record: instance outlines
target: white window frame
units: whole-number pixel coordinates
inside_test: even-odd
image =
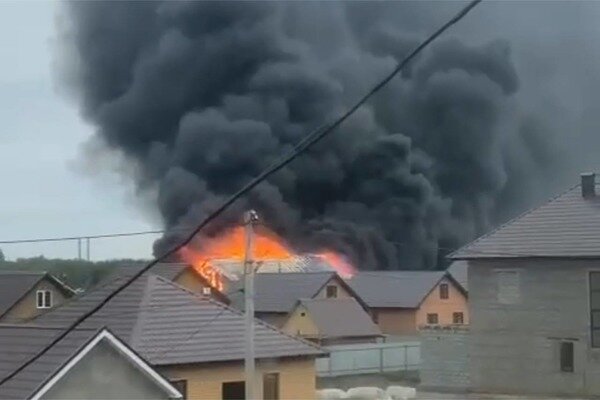
[[[210,287],[202,287],[202,294],[206,296],[210,296],[212,291]]]
[[[47,309],[52,308],[53,300],[53,298],[52,291],[47,289],[36,290],[36,305],[37,309]],[[46,296],[47,292],[49,295],[49,304],[46,304]],[[40,303],[40,294],[41,296],[41,306]]]

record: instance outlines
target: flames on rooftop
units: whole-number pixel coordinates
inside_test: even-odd
[[[351,276],[356,269],[341,254],[330,250],[324,250],[316,254],[304,255],[294,253],[284,240],[278,237],[273,233],[263,228],[255,231],[253,247],[253,260],[259,265],[258,272],[308,272],[333,270],[345,277]],[[215,288],[222,291],[224,287],[223,276],[231,280],[237,280],[243,273],[243,262],[245,257],[246,239],[244,226],[239,226],[226,231],[218,237],[203,240],[201,249],[190,244],[179,251],[179,256],[183,262],[189,263]]]

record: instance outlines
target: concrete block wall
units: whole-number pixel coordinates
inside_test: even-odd
[[[469,364],[469,330],[465,327],[458,327],[438,328],[433,327],[420,330],[421,338],[421,367],[420,372],[421,388],[451,391],[464,391],[470,387]]]
[[[591,260],[506,260],[469,262],[469,297],[471,317],[469,354],[470,358],[469,372],[473,391],[512,393],[559,395],[600,395],[600,349],[591,349],[589,337],[590,326],[589,295],[587,277],[590,270],[600,270],[600,262]],[[499,300],[499,286],[498,271],[509,270],[518,272],[518,296],[512,304],[505,304]],[[564,372],[560,370],[560,344],[563,340],[574,343],[574,372]]]

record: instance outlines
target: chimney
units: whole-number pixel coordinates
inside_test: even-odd
[[[581,173],[581,192],[583,198],[592,198],[596,196],[595,189],[595,173]]]

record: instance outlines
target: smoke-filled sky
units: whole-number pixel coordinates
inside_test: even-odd
[[[579,170],[597,169],[597,140],[598,38],[597,18],[600,8],[596,3],[485,2],[433,46],[407,70],[327,140],[260,187],[210,230],[211,235],[238,218],[242,209],[255,207],[266,223],[300,249],[315,252],[325,247],[343,252],[362,268],[435,268],[440,255],[576,182]],[[89,175],[76,178],[101,188],[112,170],[128,189],[133,184],[138,194],[128,199],[152,222],[174,227],[196,223],[221,200],[269,164],[301,136],[340,113],[381,76],[387,73],[404,54],[464,4],[451,2],[413,3],[210,3],[73,3],[62,8],[54,56],[57,87],[89,126],[76,140],[84,143],[73,163]],[[158,252],[177,238],[171,235],[155,245]],[[115,201],[113,185],[108,200]]]

